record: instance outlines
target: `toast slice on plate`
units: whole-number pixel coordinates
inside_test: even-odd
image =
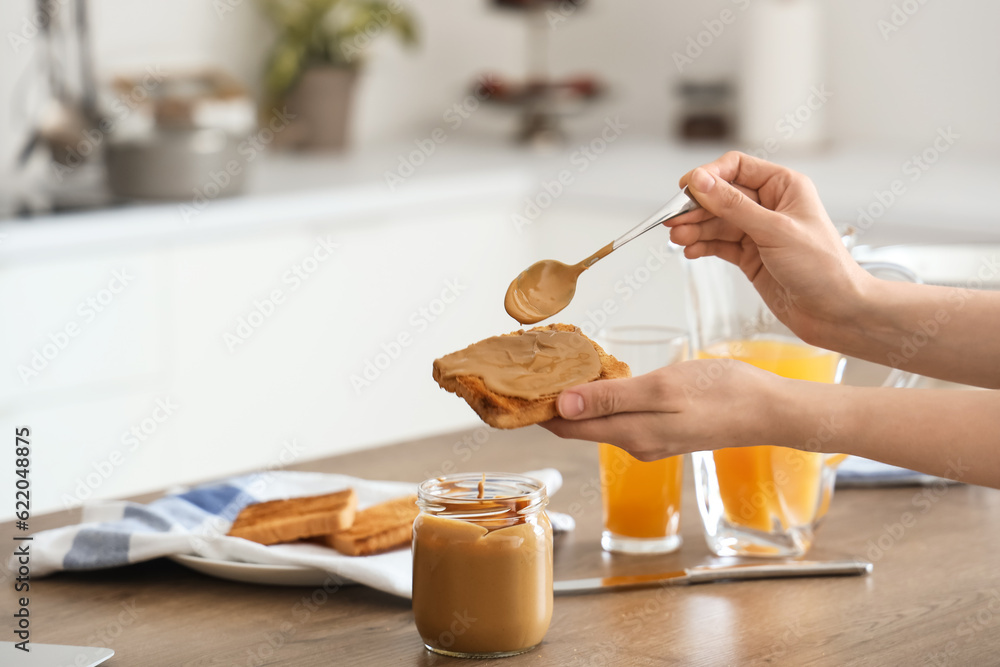
[[[266,545],[295,541],[300,539],[333,533],[347,528],[354,522],[357,504],[357,496],[353,488],[317,496],[268,501],[247,506],[237,516],[227,535],[246,539]]]
[[[345,530],[321,538],[324,543],[349,556],[364,556],[378,554],[408,545],[411,541],[413,523],[419,511],[416,503],[417,497],[414,495],[395,499],[369,507],[358,512],[353,525]]]

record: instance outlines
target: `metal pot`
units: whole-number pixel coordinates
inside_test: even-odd
[[[107,182],[113,193],[123,198],[185,200],[213,199],[238,194],[244,187],[247,165],[239,151],[240,142],[245,139],[218,129],[189,128],[183,129],[159,128],[139,138],[108,142],[106,156]]]

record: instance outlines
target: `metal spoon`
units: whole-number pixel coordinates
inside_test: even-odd
[[[612,252],[660,224],[698,207],[697,203],[685,188],[647,219],[626,233],[577,264],[570,265],[554,260],[544,260],[537,262],[521,273],[512,281],[505,295],[505,311],[521,324],[533,324],[556,314],[569,305],[575,294],[578,277],[587,269]]]

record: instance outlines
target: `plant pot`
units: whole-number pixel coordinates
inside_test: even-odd
[[[351,106],[357,73],[357,69],[328,66],[314,66],[306,69],[298,81],[286,96],[284,101],[292,121],[289,130],[278,135],[280,145],[307,150],[326,151],[341,150],[346,147]]]

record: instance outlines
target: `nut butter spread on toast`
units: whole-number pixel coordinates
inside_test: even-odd
[[[434,378],[443,388],[464,398],[486,423],[499,428],[516,428],[548,420],[556,416],[555,399],[563,389],[595,380],[629,377],[628,366],[609,355],[572,325],[554,324],[486,339],[457,352],[444,356],[434,362]]]

